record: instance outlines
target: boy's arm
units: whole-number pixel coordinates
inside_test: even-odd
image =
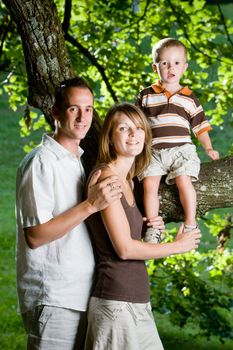
[[[199,135],[197,135],[197,137],[199,141],[202,145],[204,149],[207,154],[212,160],[215,160],[219,159],[219,155],[218,151],[214,150],[212,146],[211,140],[210,139],[208,131],[204,132]]]

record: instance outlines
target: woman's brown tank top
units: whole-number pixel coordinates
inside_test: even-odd
[[[112,300],[124,301],[138,303],[145,303],[149,301],[149,283],[145,263],[143,260],[123,260],[119,258],[113,247],[99,212],[92,215],[86,220],[93,244],[96,257],[96,280],[93,289],[92,295],[96,297]],[[143,222],[142,217],[136,205],[130,206],[123,195],[121,201],[123,207],[129,223],[132,238],[140,241]]]

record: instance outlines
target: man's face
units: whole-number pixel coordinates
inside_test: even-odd
[[[93,96],[88,88],[74,87],[70,87],[67,93],[66,105],[54,116],[58,122],[58,129],[63,138],[66,138],[66,140],[74,140],[79,143],[86,135],[91,125],[93,116]]]
[[[160,78],[163,83],[172,84],[176,83],[178,84],[181,78],[181,77],[185,71],[187,69],[188,65],[186,61],[186,57],[185,52],[183,47],[179,47],[173,46],[175,47],[168,47],[163,49],[160,55],[160,61],[152,66],[159,75]]]

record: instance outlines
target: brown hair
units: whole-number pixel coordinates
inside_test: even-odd
[[[184,49],[185,57],[187,54],[187,49],[183,43],[177,39],[169,37],[170,38],[165,38],[156,43],[153,47],[152,52],[153,63],[157,63],[160,61],[160,57],[161,53],[164,48],[173,47],[181,47]]]
[[[84,78],[78,76],[73,78],[62,81],[56,88],[55,91],[55,96],[54,107],[58,109],[58,110],[62,110],[63,107],[64,109],[67,99],[67,94],[70,88],[74,87],[81,88],[87,88],[91,93],[93,96],[93,92],[91,88],[87,82]]]
[[[143,129],[145,133],[145,140],[143,149],[141,153],[135,157],[135,161],[131,169],[129,174],[129,178],[133,179],[132,178],[140,173],[149,165],[151,157],[151,132],[150,127],[146,118],[143,112],[139,108],[132,104],[128,103],[124,103],[120,104],[116,104],[110,108],[107,114],[101,131],[98,157],[97,164],[103,163],[107,163],[111,162],[117,158],[117,156],[111,143],[112,132],[118,117],[119,117],[119,114],[124,114],[135,124],[139,124]]]

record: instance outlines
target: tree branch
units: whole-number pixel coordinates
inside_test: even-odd
[[[223,13],[220,5],[218,1],[217,2],[217,6],[222,20],[223,26],[224,26],[227,38],[231,45],[233,46],[233,41],[232,41],[227,27]]]
[[[0,59],[1,61],[2,52],[3,54],[3,49],[4,41],[5,41],[9,31],[10,31],[11,26],[13,22],[11,18],[5,27],[4,23],[2,24],[0,30],[1,28],[1,35],[0,52]],[[1,67],[7,63],[4,62],[1,66]]]
[[[217,56],[211,56],[207,54],[198,48],[191,40],[185,29],[185,28],[181,20],[180,19],[180,13],[178,13],[175,6],[173,5],[171,0],[167,0],[168,3],[170,7],[173,11],[176,17],[177,22],[182,29],[185,37],[193,48],[196,51],[200,53],[204,56],[212,60],[216,60],[217,61],[225,63],[224,64],[230,65],[232,64],[222,59]]]
[[[115,102],[118,102],[118,99],[111,85],[107,76],[106,75],[105,70],[102,65],[101,66],[95,57],[95,56],[91,54],[89,50],[86,48],[73,37],[68,32],[70,24],[71,14],[72,4],[72,0],[66,0],[65,5],[65,9],[64,20],[62,26],[64,33],[64,38],[79,50],[99,71],[106,85],[106,86],[112,97]]]
[[[86,48],[68,33],[65,33],[65,40],[66,40],[72,44],[73,46],[77,47],[80,52],[86,57],[87,57],[90,62],[97,68],[101,75],[112,97],[115,102],[118,102],[118,99],[111,85],[107,76],[106,75],[104,67],[101,65],[99,63],[95,57],[95,56],[91,54],[87,48]]]
[[[220,208],[228,208],[233,207],[233,155],[216,161],[201,164],[201,168],[199,177],[199,181],[195,182],[194,185],[197,195],[197,216],[201,216],[210,210]],[[160,211],[166,222],[177,221],[183,221],[184,217],[183,210],[180,203],[178,191],[176,186],[167,186],[163,180],[160,186],[159,192],[160,202]],[[135,187],[135,193],[137,202],[141,211],[143,212],[143,202],[142,204],[143,192],[142,185],[136,182]]]
[[[151,0],[147,0],[146,7],[145,5],[144,11],[142,15],[136,22],[137,25],[139,25],[140,21],[142,21],[146,15],[148,8],[150,4]]]
[[[66,0],[65,2],[65,6],[64,19],[62,25],[62,29],[63,27],[64,34],[68,33],[69,28],[70,24],[71,15],[72,5],[72,0]]]
[[[144,18],[146,15],[149,5],[151,1],[152,0],[147,0],[146,7],[145,5],[144,11],[141,17],[136,21],[137,27],[137,41],[139,40],[140,28],[139,30],[140,24],[140,23]]]

